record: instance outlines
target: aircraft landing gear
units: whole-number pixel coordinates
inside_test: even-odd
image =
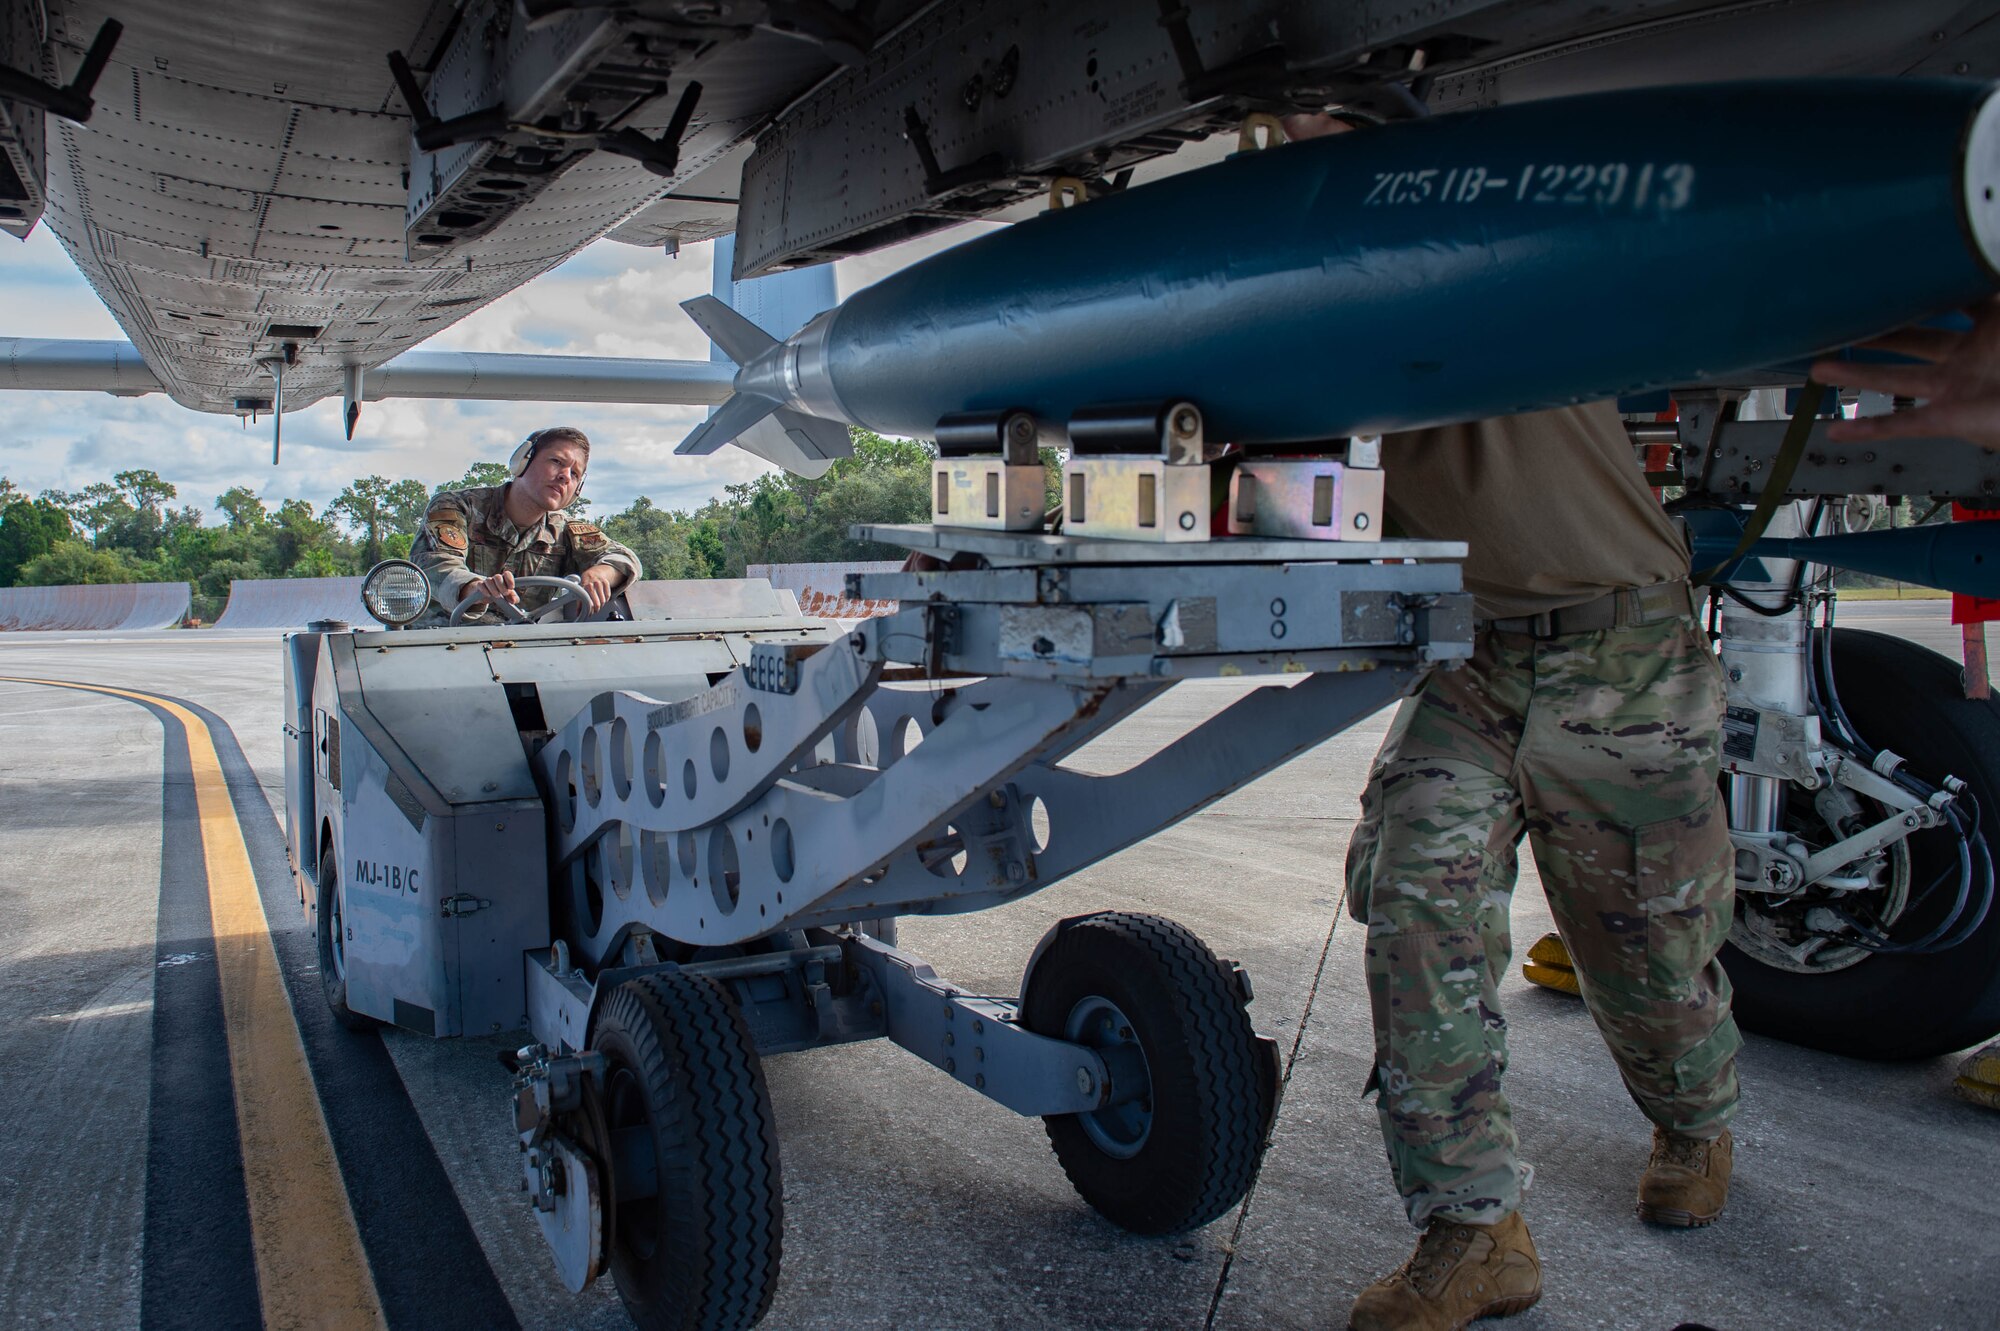
[[[1983,865],[1973,859],[1966,901],[1959,903],[1959,839],[1948,826],[1912,834],[1829,875],[1826,887],[1787,896],[1738,889],[1738,922],[1721,956],[1734,984],[1736,1012],[1746,1029],[1852,1057],[1892,1059],[1930,1057],[1964,1048],[2000,1032],[2000,904],[1982,901]],[[1955,663],[1914,643],[1870,632],[1836,628],[1830,649],[1839,698],[1863,740],[1907,756],[1914,770],[1934,780],[1947,773],[1965,782],[1958,805],[1985,835],[1987,847],[2000,845],[2000,701],[1964,699]],[[1809,846],[1839,839],[1824,824],[1825,795],[1789,784],[1784,801],[1788,819],[1816,821],[1818,834],[1805,833]],[[1956,945],[1936,950],[1904,950],[1936,933],[1964,934]],[[1862,807],[1860,821],[1880,817],[1881,809]]]

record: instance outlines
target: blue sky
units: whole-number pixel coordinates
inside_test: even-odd
[[[623,508],[642,493],[668,509],[696,507],[729,485],[771,469],[759,459],[732,447],[706,458],[675,458],[672,450],[706,414],[700,407],[542,405],[530,403],[387,401],[365,405],[355,440],[343,439],[338,397],[286,417],[282,466],[271,467],[269,421],[245,430],[235,418],[191,412],[161,394],[122,399],[96,393],[0,392],[0,473],[25,490],[76,489],[127,468],[150,468],[179,489],[177,501],[212,509],[214,498],[234,485],[247,485],[273,506],[287,498],[305,498],[318,509],[358,476],[415,477],[430,486],[457,477],[477,459],[503,460],[527,431],[558,422],[581,426],[594,441],[587,493],[598,516]],[[710,288],[712,247],[689,246],[676,256],[606,241],[589,246],[561,267],[441,332],[424,345],[452,350],[705,359],[708,345],[677,304]],[[0,236],[0,337],[124,338],[46,226],[37,228],[24,243]],[[930,252],[978,234],[984,224],[839,264],[836,281],[843,296]]]

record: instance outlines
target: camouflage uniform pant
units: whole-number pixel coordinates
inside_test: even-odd
[[[1717,748],[1723,692],[1718,663],[1691,619],[1549,639],[1485,632],[1466,666],[1437,674],[1400,711],[1372,771],[1347,863],[1348,911],[1367,926],[1366,970],[1375,1030],[1378,1108],[1393,1173],[1413,1224],[1435,1215],[1487,1223],[1516,1210],[1533,1171],[1518,1160],[1510,1107],[1501,1084],[1508,1057],[1497,988],[1510,960],[1509,910],[1521,835],[1530,836],[1550,907],[1577,971],[1583,996],[1637,1104],[1652,1122],[1689,1137],[1716,1137],[1735,1110],[1737,1034],[1727,978],[1715,958],[1732,921],[1733,871],[1725,814],[1717,794]]]

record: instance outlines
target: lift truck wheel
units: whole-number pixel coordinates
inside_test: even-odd
[[[777,1285],[782,1237],[782,1183],[774,1112],[753,1040],[731,993],[714,979],[675,970],[628,981],[612,992],[596,1021],[591,1047],[609,1060],[602,1087],[602,1111],[618,1160],[618,1201],[609,1265],[627,1310],[641,1331],[726,1331],[753,1326],[768,1310]]]
[[[1760,962],[1732,943],[1720,955],[1734,985],[1736,1014],[1745,1029],[1855,1058],[1895,1059],[1932,1057],[1974,1045],[2000,1031],[2000,902],[1978,930],[1961,945],[1934,955],[1875,955],[1819,974],[1788,971]],[[1843,704],[1863,739],[1906,757],[1912,770],[1934,781],[1949,773],[1965,781],[1977,803],[1988,844],[2000,853],[2000,701],[1964,699],[1958,663],[1906,640],[1867,631],[1835,629],[1832,651],[1836,683]],[[1957,863],[1957,840],[1947,829],[1917,832],[1908,841],[1913,894]],[[1937,923],[1953,895],[1946,890],[1896,923],[1891,937],[1919,937]],[[1738,894],[1738,913],[1758,908],[1748,894]],[[1810,803],[1810,793],[1794,789],[1790,795]]]
[[[336,857],[329,848],[322,851],[316,880],[317,900],[315,911],[318,965],[326,1002],[335,1020],[350,1031],[372,1030],[381,1024],[376,1019],[348,1008],[345,960],[345,923],[344,892],[340,883]]]
[[[1051,1116],[1044,1120],[1056,1156],[1078,1193],[1107,1219],[1137,1234],[1172,1234],[1207,1224],[1233,1208],[1253,1184],[1277,1105],[1274,1047],[1256,1036],[1244,1007],[1247,995],[1235,972],[1184,926],[1150,915],[1108,912],[1076,920],[1062,929],[1035,963],[1023,992],[1023,1021],[1030,1031],[1103,1049],[1116,1084],[1119,1066],[1137,1065],[1150,1084],[1144,1097],[1089,1113]]]

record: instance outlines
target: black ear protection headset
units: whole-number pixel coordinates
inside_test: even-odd
[[[510,477],[517,478],[522,476],[533,459],[539,444],[544,437],[559,430],[569,433],[566,427],[549,427],[531,433],[518,445],[511,455],[508,465]],[[587,453],[584,464],[587,470]]]

